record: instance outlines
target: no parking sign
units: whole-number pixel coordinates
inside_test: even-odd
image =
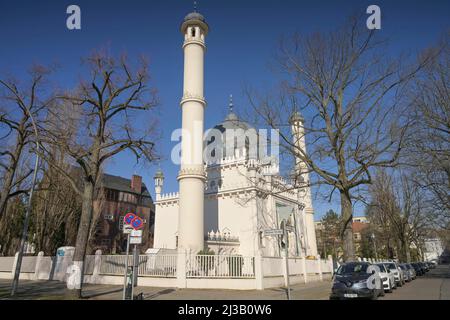
[[[134,230],[138,230],[142,228],[144,225],[144,224],[143,220],[133,213],[127,213],[124,217],[124,225],[130,225]]]

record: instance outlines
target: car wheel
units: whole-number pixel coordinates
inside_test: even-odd
[[[390,281],[389,283],[389,287],[387,291],[388,293],[392,293],[393,291],[392,283]]]
[[[403,282],[401,281],[398,282],[398,287],[402,287],[403,286]]]

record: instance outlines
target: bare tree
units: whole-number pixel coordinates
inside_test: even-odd
[[[24,170],[18,170],[23,159],[23,154],[29,144],[33,142],[34,136],[32,127],[31,116],[36,122],[44,112],[50,100],[45,91],[46,77],[49,73],[49,70],[41,66],[36,65],[29,70],[30,83],[23,85],[17,80],[13,79],[0,79],[0,88],[2,94],[0,98],[0,141],[2,141],[0,149],[0,169],[2,181],[0,193],[0,218],[1,218],[7,205],[8,199],[20,194],[26,193],[27,189],[18,188],[19,185],[26,186],[22,183],[32,174],[32,169]]]
[[[282,41],[277,59],[279,69],[286,77],[276,97],[248,92],[251,107],[258,120],[271,128],[279,130],[281,151],[303,163],[303,170],[294,176],[294,188],[305,187],[301,178],[305,172],[313,172],[310,185],[315,184],[328,186],[330,201],[335,191],[339,191],[342,225],[340,235],[343,240],[344,261],[355,260],[352,226],[352,206],[355,200],[360,198],[358,190],[372,182],[372,167],[396,167],[404,142],[405,135],[409,122],[405,110],[403,91],[405,87],[426,62],[426,58],[417,64],[406,65],[404,58],[389,59],[384,41],[377,41],[374,31],[370,31],[353,19],[343,27],[328,34],[317,34],[307,37],[295,35],[287,41]],[[303,110],[306,119],[301,123],[305,132],[304,136],[292,139],[288,118],[298,109]],[[308,142],[308,152],[304,149],[298,141],[306,138]]]
[[[433,212],[427,204],[424,191],[414,181],[410,173],[400,172],[399,176],[395,177],[393,173],[389,173],[380,169],[374,179],[373,183],[370,187],[371,201],[368,212],[368,216],[372,226],[378,233],[377,239],[383,244],[387,251],[386,258],[393,258],[394,248],[397,253],[397,257],[402,261],[411,262],[411,254],[410,250],[412,243],[417,247],[421,247],[427,232],[435,226],[435,216]]]
[[[59,246],[66,245],[75,245],[75,238],[71,236],[72,230],[76,230],[81,214],[81,198],[79,194],[73,191],[69,182],[52,166],[47,165],[43,170],[43,175],[38,187],[39,189],[33,202],[32,218],[30,227],[30,231],[33,235],[32,241],[37,251],[43,251],[46,255],[50,255],[54,254]],[[52,156],[57,162],[57,167],[64,168],[70,173],[70,166],[65,163],[64,155],[60,153]],[[76,184],[80,185],[81,180],[79,178]],[[53,148],[53,153],[58,152]],[[73,175],[74,180],[78,177]]]
[[[81,81],[77,89],[73,92],[58,94],[58,104],[54,105],[47,123],[47,128],[43,142],[45,150],[43,156],[48,164],[52,166],[69,181],[74,191],[81,196],[82,200],[81,214],[76,241],[74,257],[74,266],[78,267],[79,275],[74,278],[78,296],[81,296],[81,290],[83,267],[93,216],[93,202],[101,174],[102,167],[107,160],[126,150],[130,151],[138,159],[143,159],[151,161],[155,159],[154,142],[151,135],[155,132],[154,122],[150,117],[147,122],[147,130],[136,131],[134,112],[150,110],[157,105],[155,90],[148,86],[149,78],[147,63],[142,59],[138,62],[138,66],[134,69],[124,56],[117,59],[100,52],[92,55],[85,60],[89,70],[90,76],[89,80]],[[66,155],[71,163],[79,165],[83,184],[79,186],[72,176],[59,166],[48,150],[48,146],[56,146]],[[143,112],[140,117],[147,116]]]
[[[443,219],[442,225],[447,227],[450,217],[450,70],[450,50],[449,35],[447,34],[443,44],[431,50],[439,52],[428,67],[424,69],[414,86],[412,96],[412,102],[414,113],[414,133],[407,143],[409,165],[413,167],[415,172],[415,182],[430,193],[430,203]]]

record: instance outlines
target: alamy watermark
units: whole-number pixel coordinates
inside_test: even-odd
[[[261,161],[279,159],[279,140],[280,142],[279,130],[256,129],[252,128],[245,129],[241,128],[228,128],[224,131],[214,128],[203,132],[203,122],[199,121],[194,121],[192,126],[189,130],[185,129],[177,129],[172,132],[171,141],[179,142],[172,148],[171,155],[171,159],[174,164],[200,164],[204,163],[212,165],[221,163],[222,159],[237,158],[258,159]]]

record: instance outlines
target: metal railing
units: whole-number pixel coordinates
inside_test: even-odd
[[[138,271],[138,275],[141,276],[176,277],[177,255],[139,255]],[[106,255],[101,257],[100,274],[107,275],[123,275],[125,271],[125,265],[126,259],[125,255]],[[133,259],[132,254],[128,259],[128,265],[132,267]]]
[[[188,255],[186,263],[186,277],[189,278],[255,278],[254,257],[247,256],[215,255]]]
[[[146,276],[169,277],[176,277],[177,263],[177,255],[139,255],[138,276]]]

